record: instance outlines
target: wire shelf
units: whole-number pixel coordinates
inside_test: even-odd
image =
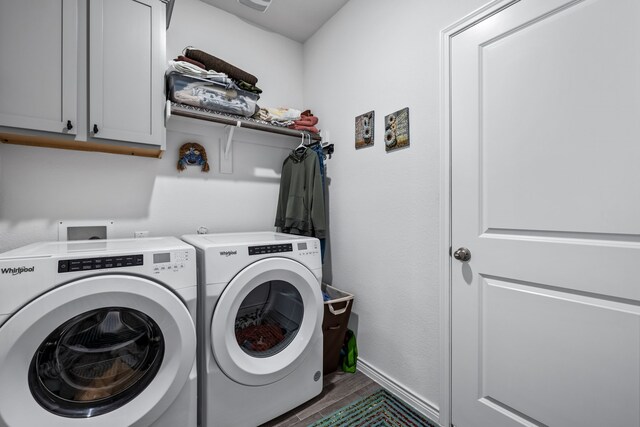
[[[170,105],[172,115],[187,117],[197,119],[233,126],[283,135],[300,138],[304,134],[310,136],[312,141],[321,141],[321,136],[316,133],[296,130],[274,125],[268,122],[231,114],[222,113],[199,107],[176,103],[172,101]]]

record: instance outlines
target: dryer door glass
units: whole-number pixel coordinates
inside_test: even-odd
[[[51,333],[40,346],[33,358],[29,370],[29,384],[31,392],[38,403],[52,413],[70,418],[85,418],[104,414],[121,407],[143,391],[155,376],[162,362],[165,348],[163,336],[158,326],[151,318],[140,312],[129,308],[110,307],[90,311],[77,316],[64,323]]]
[[[246,297],[241,304],[235,320],[235,333],[238,344],[246,354],[256,357],[270,357],[284,349],[293,339],[297,333],[303,318],[304,308],[301,295],[293,285],[284,281],[275,280],[263,283],[251,291]]]

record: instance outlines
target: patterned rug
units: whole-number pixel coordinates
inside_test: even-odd
[[[425,427],[436,427],[435,424],[429,421],[424,417],[385,390],[379,390],[373,394],[339,410],[319,421],[308,427],[402,427],[408,426]]]

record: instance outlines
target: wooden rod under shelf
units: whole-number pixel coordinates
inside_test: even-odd
[[[154,158],[162,158],[164,151],[159,149],[135,147],[121,145],[92,142],[58,139],[40,136],[4,133],[0,133],[0,142],[10,144],[51,148],[93,152],[100,152],[113,154],[130,155]]]

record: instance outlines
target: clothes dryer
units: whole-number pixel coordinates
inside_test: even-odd
[[[322,389],[322,332],[323,302],[321,287],[322,268],[319,243],[318,239],[271,232],[195,235],[182,236],[184,240],[196,247],[199,270],[199,296],[198,339],[201,344],[198,353],[200,422],[202,427],[255,427],[286,412],[318,395]]]
[[[156,427],[196,426],[196,342],[195,319],[197,294],[195,249],[176,238],[134,239],[38,243],[0,254],[0,401],[0,427],[40,426],[113,427],[127,426]]]

